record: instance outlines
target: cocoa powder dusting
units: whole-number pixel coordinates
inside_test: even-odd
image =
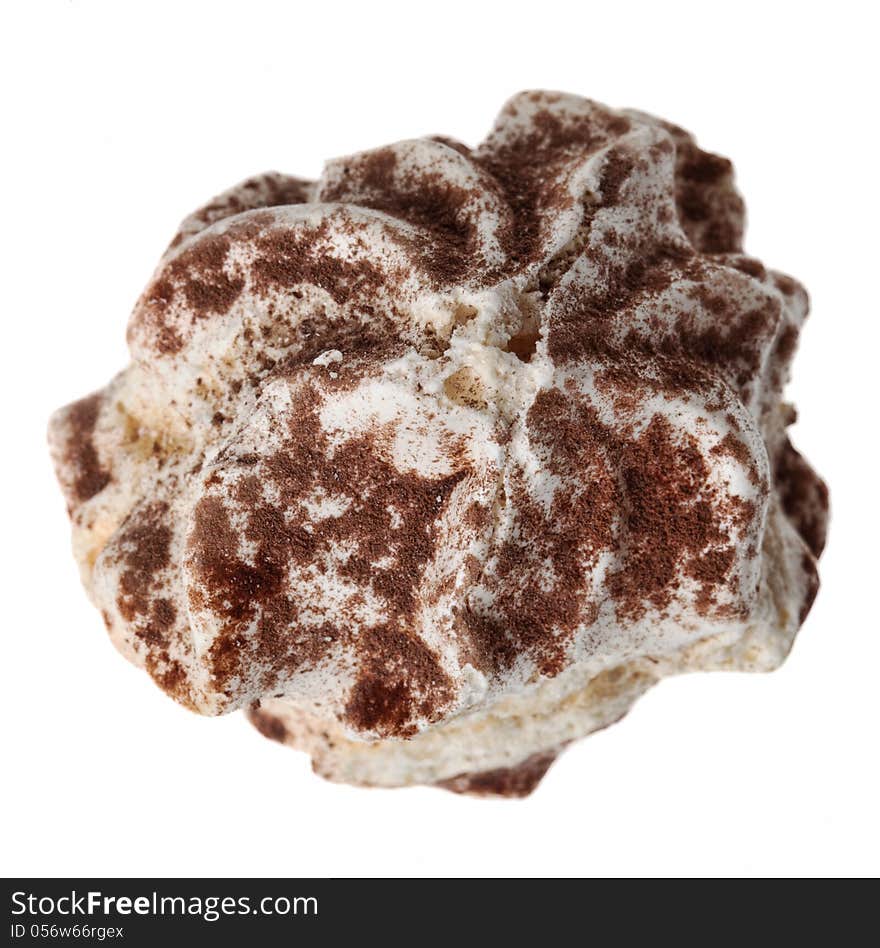
[[[604,495],[580,506],[578,529],[591,540],[596,550],[609,548],[619,551],[622,563],[609,575],[609,591],[616,600],[618,615],[634,621],[642,616],[649,604],[660,612],[667,608],[678,591],[680,570],[702,585],[705,612],[713,600],[713,592],[722,587],[733,559],[728,534],[721,517],[729,511],[729,502],[708,485],[709,468],[693,436],[675,432],[664,416],[658,414],[638,436],[602,425],[594,408],[572,396],[567,397],[557,391],[541,394],[529,414],[534,427],[546,432],[547,443],[554,446],[556,454],[570,452],[573,458],[603,456],[613,477],[607,477]]]
[[[541,231],[541,217],[549,211],[572,206],[572,198],[567,186],[566,174],[590,153],[606,145],[612,138],[624,134],[630,127],[629,119],[604,110],[598,110],[591,116],[568,116],[564,119],[549,108],[542,108],[534,114],[532,126],[491,149],[484,148],[474,153],[474,159],[497,182],[506,203],[511,209],[515,223],[502,233],[504,247],[514,271],[531,262],[540,253]]]
[[[480,205],[473,190],[452,183],[439,172],[426,170],[400,172],[394,149],[388,148],[371,152],[349,161],[340,180],[323,190],[322,199],[328,201],[346,201],[383,212],[417,227],[426,233],[428,239],[410,240],[408,247],[437,286],[460,277],[477,263],[476,227],[469,210]]]
[[[677,441],[670,423],[657,414],[640,437],[619,447],[625,495],[622,506],[626,553],[623,566],[610,575],[609,589],[617,604],[618,616],[636,620],[644,614],[648,603],[659,611],[666,610],[677,593],[679,570],[702,585],[696,607],[705,615],[713,602],[713,593],[724,584],[734,557],[727,530],[718,516],[719,499],[708,483],[709,469],[692,435]]]
[[[209,233],[200,237],[166,264],[158,278],[147,288],[135,313],[133,325],[147,329],[151,335],[153,347],[162,355],[173,355],[182,349],[184,340],[175,321],[175,308],[179,305],[187,306],[193,318],[199,320],[226,313],[240,295],[245,285],[244,277],[232,272],[227,260],[231,244],[229,236]]]
[[[248,179],[232,191],[219,196],[198,210],[193,216],[201,229],[237,214],[256,209],[299,204],[306,202],[309,198],[311,183],[302,179],[271,172],[260,176]],[[181,230],[174,236],[169,249],[177,247],[185,238],[199,231],[191,226],[187,231]]]
[[[683,576],[698,585],[694,606],[700,615],[729,614],[723,595],[737,592],[737,580],[730,575],[734,559],[729,523],[746,526],[758,516],[757,506],[723,494],[709,484],[710,467],[693,436],[675,431],[663,415],[656,415],[641,434],[605,425],[592,405],[574,393],[553,389],[540,392],[527,416],[531,443],[545,451],[549,468],[567,487],[557,491],[549,509],[534,497],[527,479],[515,474],[508,476],[509,500],[515,512],[515,522],[483,581],[502,592],[487,610],[473,597],[459,619],[463,636],[472,644],[471,662],[488,673],[508,670],[521,655],[530,655],[543,675],[554,676],[567,666],[569,645],[576,630],[597,620],[602,600],[591,601],[589,577],[602,554],[614,554],[617,564],[606,577],[604,588],[615,601],[619,620],[639,621],[651,608],[662,614],[680,595]],[[552,565],[552,582],[548,578],[548,563]]]
[[[167,568],[170,562],[171,531],[167,521],[169,511],[167,504],[159,502],[136,510],[125,522],[115,538],[115,547],[118,551],[117,560],[121,568],[118,587],[117,607],[121,615],[129,622],[154,614],[153,620],[138,634],[151,644],[162,639],[162,634],[174,621],[174,606],[166,599],[154,600],[153,591],[160,573]]]
[[[304,283],[321,287],[338,303],[345,303],[354,295],[377,290],[386,281],[384,276],[369,260],[348,261],[315,247],[328,235],[328,228],[326,224],[313,229],[300,230],[274,228],[257,239],[256,246],[259,255],[251,268],[257,290],[293,286]]]
[[[732,188],[733,168],[728,159],[700,150],[686,135],[679,134],[677,142],[676,181],[676,203],[681,224],[695,248],[703,253],[716,254],[741,251],[744,227],[744,205],[741,198]]]
[[[281,448],[267,457],[242,456],[222,461],[224,469],[236,473],[233,507],[247,517],[243,532],[233,527],[225,498],[208,492],[196,506],[188,553],[198,584],[195,606],[202,607],[202,596],[223,625],[210,654],[212,669],[219,684],[248,676],[255,664],[265,668],[263,685],[315,666],[338,647],[356,653],[358,673],[345,711],[354,727],[388,736],[412,735],[416,718],[436,719],[452,696],[451,682],[431,650],[418,638],[413,628],[420,580],[435,548],[434,524],[467,470],[432,479],[401,473],[384,461],[374,439],[356,436],[341,443],[328,463],[328,440],[317,418],[318,394],[310,389],[302,394],[288,424],[288,435]],[[306,620],[304,613],[316,609],[315,603],[298,601],[289,584],[290,571],[314,569],[323,574],[335,549],[351,545],[354,553],[336,566],[340,576],[384,603],[384,620],[352,636],[353,628]],[[321,520],[320,530],[312,528],[299,502],[317,491],[350,499],[345,515]],[[240,545],[240,534],[256,551],[245,560]],[[246,639],[244,634],[253,620],[257,630]]]
[[[557,751],[533,754],[516,766],[473,773],[466,773],[438,782],[435,786],[458,793],[482,796],[499,796],[515,798],[525,797],[532,793],[557,758]]]
[[[93,435],[103,401],[102,393],[96,393],[74,403],[68,408],[65,420],[66,425],[63,461],[73,473],[72,492],[74,502],[80,504],[90,499],[102,491],[111,482],[111,475],[99,459],[93,440]]]
[[[177,659],[170,657],[176,645],[180,645],[177,626],[178,616],[174,603],[164,592],[163,574],[170,568],[172,533],[169,520],[170,511],[166,502],[156,502],[136,509],[120,528],[107,555],[113,559],[119,571],[116,606],[123,619],[131,625],[136,640],[143,649],[144,665],[160,687],[185,706],[193,707],[186,671]]]
[[[798,451],[786,440],[777,462],[775,473],[775,480],[784,511],[804,540],[814,557],[818,559],[825,547],[827,518],[829,507],[829,493],[826,485],[809,466]]]
[[[284,743],[288,735],[287,730],[282,721],[275,715],[271,714],[260,708],[259,701],[248,710],[248,719],[263,736],[280,743]]]

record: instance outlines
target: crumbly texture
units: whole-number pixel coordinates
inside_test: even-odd
[[[701,151],[686,132],[657,118],[561,94],[534,92],[512,98],[478,149],[435,136],[330,161],[316,183],[273,172],[247,180],[184,220],[134,310],[127,333],[133,362],[104,389],[55,413],[49,435],[84,581],[116,645],[177,702],[206,715],[245,709],[261,733],[311,753],[316,770],[330,779],[385,786],[430,783],[461,792],[518,796],[531,792],[564,745],[622,717],[637,697],[663,676],[700,669],[768,670],[783,661],[816,593],[828,508],[827,490],[786,437],[794,412],[781,398],[808,304],[801,286],[742,253],[743,209],[728,160]]]

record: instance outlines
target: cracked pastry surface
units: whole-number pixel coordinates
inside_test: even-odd
[[[175,700],[205,715],[245,709],[260,732],[311,753],[316,770],[333,780],[390,786],[432,782],[464,793],[529,793],[564,745],[622,717],[637,697],[663,676],[700,669],[768,670],[782,662],[814,598],[827,517],[827,490],[785,435],[794,411],[781,398],[808,304],[801,285],[742,253],[743,209],[728,160],[701,151],[684,130],[636,111],[615,111],[579,97],[541,92],[515,96],[478,149],[444,138],[417,139],[331,161],[317,183],[271,172],[244,182],[186,218],[133,311],[127,331],[132,363],[104,389],[55,413],[49,428],[52,452],[73,524],[74,547],[86,586],[118,648]]]

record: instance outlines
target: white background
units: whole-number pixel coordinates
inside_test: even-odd
[[[3,108],[2,285],[3,399],[3,767],[3,874],[263,875],[876,874],[880,868],[877,671],[880,660],[877,439],[878,329],[877,67],[867,3],[496,3],[186,3],[6,2],[0,14]],[[556,88],[658,113],[696,132],[703,146],[733,157],[750,210],[747,250],[806,282],[814,301],[790,393],[801,414],[793,438],[832,485],[833,521],[819,598],[785,667],[769,677],[719,673],[664,682],[640,702],[624,722],[573,747],[526,801],[479,801],[429,789],[378,791],[331,785],[311,775],[306,757],[260,738],[240,715],[203,720],[177,707],[114,651],[78,583],[64,509],[46,457],[45,426],[50,410],[103,384],[124,364],[126,316],[180,218],[211,195],[253,172],[272,168],[315,177],[324,158],[425,133],[447,133],[475,144],[509,94],[527,87]]]

